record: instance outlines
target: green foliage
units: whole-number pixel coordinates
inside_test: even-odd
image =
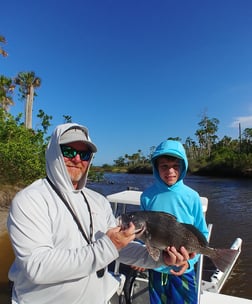
[[[99,182],[104,180],[104,175],[101,169],[100,171],[99,168],[98,168],[91,166],[88,176],[89,181],[95,182]]]
[[[40,78],[36,76],[34,71],[29,71],[31,72],[19,72],[17,76],[17,77],[14,78],[14,83],[19,86],[19,88],[20,98],[25,100],[30,93],[30,88],[33,87],[35,88],[40,86],[41,84],[41,80]],[[36,96],[36,93],[34,93],[34,96]]]
[[[1,45],[0,46],[0,55],[4,56],[2,57],[7,57],[8,55],[8,53],[3,49]],[[6,40],[4,36],[0,35],[0,45],[1,43],[4,44],[6,43]]]
[[[0,109],[0,177],[2,182],[9,183],[18,183],[25,185],[35,180],[36,179],[45,175],[45,146],[43,138],[43,132],[36,132],[30,129],[26,129],[22,124],[19,124],[19,117],[16,119],[11,115]]]
[[[12,81],[12,79],[4,76],[5,75],[0,75],[0,107],[1,107],[6,111],[8,111],[10,105],[11,107],[14,103],[12,97],[12,96],[15,86]]]
[[[187,155],[189,163],[188,172],[201,175],[223,176],[228,177],[234,176],[237,177],[252,177],[252,128],[246,128],[243,133],[243,137],[239,140],[224,136],[223,139],[217,142],[218,137],[217,137],[216,133],[218,129],[219,120],[215,118],[211,119],[205,116],[199,123],[200,128],[195,133],[198,137],[198,144],[189,137],[186,140],[184,145]],[[113,161],[118,168],[126,168],[128,173],[144,173],[149,171],[151,156],[155,147],[151,146],[149,156],[145,157],[140,153],[141,150],[131,155],[125,153],[125,157],[120,157],[116,160]],[[168,139],[179,140],[181,141],[179,137],[173,138],[168,137]]]
[[[72,121],[72,117],[68,115],[63,115],[64,123],[71,123]]]
[[[45,113],[42,109],[40,109],[38,115],[37,113],[37,117],[41,119],[41,124],[43,128],[44,133],[46,133],[48,129],[48,128],[50,125],[50,120],[52,120],[52,116],[50,116],[46,114]]]

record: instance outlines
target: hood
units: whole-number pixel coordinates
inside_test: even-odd
[[[176,157],[182,160],[181,170],[179,179],[177,180],[179,181],[183,180],[183,179],[186,175],[186,174],[188,167],[188,162],[185,150],[183,146],[179,141],[171,140],[166,140],[159,144],[153,154],[151,160],[153,168],[153,174],[154,176],[159,182],[164,183],[161,179],[155,165],[155,162],[158,157],[167,155],[170,156]]]
[[[51,137],[47,147],[46,154],[46,171],[47,175],[54,185],[57,185],[57,188],[62,192],[79,192],[86,185],[88,173],[92,160],[90,160],[88,169],[86,173],[82,178],[79,183],[79,189],[75,190],[73,186],[65,165],[63,156],[61,150],[60,145],[60,141],[61,135],[69,129],[76,127],[82,129],[87,136],[87,140],[93,145],[88,133],[88,129],[85,127],[75,123],[67,123],[63,124],[57,126],[54,131]]]

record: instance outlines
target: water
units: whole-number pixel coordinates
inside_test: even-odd
[[[207,196],[209,201],[206,219],[208,223],[213,223],[213,228],[210,243],[211,246],[221,248],[229,248],[237,237],[243,239],[242,247],[242,251],[236,264],[229,278],[225,284],[221,292],[225,294],[252,299],[252,291],[251,287],[252,281],[252,260],[251,256],[252,250],[252,180],[238,179],[227,179],[190,176],[185,178],[185,183],[199,192],[200,196]],[[129,187],[137,187],[142,191],[154,181],[152,175],[106,174],[105,177],[108,183],[94,184],[90,184],[90,187],[105,195],[125,190]]]
[[[234,179],[226,179],[190,176],[185,179],[185,183],[199,192],[200,196],[206,196],[209,200],[207,215],[207,223],[213,223],[213,227],[210,245],[214,247],[221,247],[229,248],[238,236],[243,240],[242,251],[237,263],[234,268],[230,277],[222,289],[222,293],[245,298],[252,299],[252,291],[251,287],[252,281],[252,259],[251,259],[252,245],[252,180]],[[154,181],[152,175],[117,174],[109,173],[105,175],[106,182],[97,183],[89,183],[87,186],[105,195],[125,190],[129,187],[136,187],[142,191]],[[7,234],[3,232],[0,236],[0,304],[9,304],[8,293],[7,273],[9,265],[13,257]]]

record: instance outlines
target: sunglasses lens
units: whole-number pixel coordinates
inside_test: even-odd
[[[63,146],[62,144],[61,149],[62,153],[64,157],[71,158],[75,157],[77,153],[76,152],[75,150],[68,146]]]
[[[92,153],[89,151],[78,151],[72,148],[72,147],[61,145],[61,149],[63,156],[69,158],[73,158],[78,154],[80,155],[80,159],[83,161],[89,161]]]
[[[81,151],[83,152],[78,152],[82,161],[86,161],[90,160],[91,154],[89,151]]]

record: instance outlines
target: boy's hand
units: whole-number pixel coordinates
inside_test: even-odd
[[[167,249],[168,250],[164,251],[164,256],[163,256],[165,264],[169,266],[176,266],[180,268],[178,269],[180,270],[176,271],[172,269],[171,272],[170,270],[171,274],[178,276],[182,275],[189,267],[188,260],[195,257],[196,253],[191,253],[190,255],[183,245],[178,252],[174,246],[170,247],[167,247]]]

